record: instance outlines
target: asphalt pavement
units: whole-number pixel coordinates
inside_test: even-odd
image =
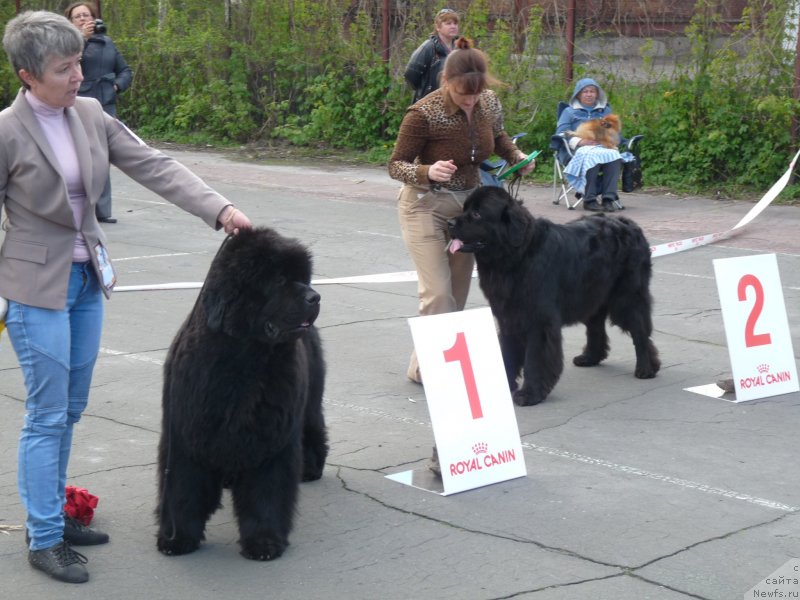
[[[324,404],[332,449],[321,481],[303,484],[291,545],[280,559],[262,564],[241,558],[229,493],[207,527],[207,539],[198,552],[177,558],[162,556],[155,547],[156,453],[160,430],[162,366],[169,343],[195,301],[197,289],[117,292],[107,304],[104,332],[88,408],[76,430],[69,481],[100,497],[93,525],[111,534],[109,545],[81,549],[89,559],[90,581],[80,586],[55,582],[27,565],[21,507],[16,486],[16,449],[26,393],[7,334],[0,337],[0,589],[3,597],[18,600],[68,598],[201,600],[215,598],[336,599],[417,599],[656,600],[800,597],[800,585],[768,576],[782,567],[798,579],[800,553],[799,392],[739,404],[686,391],[730,375],[731,369],[712,260],[776,253],[796,361],[800,344],[800,207],[770,206],[735,236],[713,244],[654,259],[655,341],[663,366],[655,380],[633,378],[634,354],[629,338],[611,329],[611,356],[599,367],[581,370],[570,363],[583,345],[582,327],[564,329],[565,372],[543,405],[515,408],[528,476],[445,497],[389,480],[386,475],[425,467],[434,439],[423,388],[404,378],[412,341],[407,319],[417,313],[416,283],[408,280],[316,285],[322,297],[320,327],[329,367]],[[307,244],[313,253],[315,280],[412,271],[400,234],[395,202],[399,186],[381,169],[309,161],[305,164],[240,162],[214,152],[169,151],[244,210],[256,224],[270,226]],[[113,170],[114,215],[120,222],[105,226],[121,287],[202,281],[224,236]],[[746,202],[643,191],[624,195],[625,215],[639,223],[653,245],[729,230],[754,204]],[[533,214],[563,222],[583,215],[552,203],[552,187],[524,185],[520,195]],[[467,308],[487,306],[476,281]],[[757,595],[777,588],[784,596]]]

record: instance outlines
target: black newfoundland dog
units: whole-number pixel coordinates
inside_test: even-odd
[[[606,318],[632,336],[636,354],[635,376],[642,379],[653,378],[660,368],[658,353],[650,338],[652,331],[652,298],[649,291],[651,275],[651,254],[649,245],[639,227],[628,218],[591,215],[561,226],[534,216],[500,187],[481,187],[467,198],[463,213],[448,222],[452,240],[450,251],[474,252],[476,260],[480,285],[499,324],[501,346],[506,372],[515,402],[520,405],[535,405],[544,400],[556,384],[563,369],[562,326],[580,322],[586,325],[587,341],[582,353],[572,359],[576,366],[595,366],[608,356],[609,344],[605,328]],[[517,379],[522,369],[523,384],[517,390]]]
[[[268,229],[258,227],[227,239],[214,259],[197,302],[172,343],[164,367],[163,424],[159,450],[158,550],[170,556],[194,552],[203,540],[206,521],[219,508],[223,487],[230,487],[239,528],[242,555],[253,560],[269,560],[279,557],[288,545],[300,482],[320,479],[328,449],[322,406],[325,369],[319,335],[313,324],[319,312],[320,296],[310,287],[311,257],[303,246]]]

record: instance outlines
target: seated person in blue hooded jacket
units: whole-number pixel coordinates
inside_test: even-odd
[[[605,91],[596,81],[590,78],[578,80],[566,107],[559,117],[555,134],[568,134],[568,144],[575,154],[565,171],[570,182],[576,190],[578,197],[584,196],[584,209],[595,211],[615,211],[614,202],[618,199],[617,188],[622,161],[618,151],[604,148],[591,140],[585,140],[573,135],[569,136],[569,132],[574,132],[583,121],[600,118],[612,113]],[[602,170],[603,177],[599,178]]]

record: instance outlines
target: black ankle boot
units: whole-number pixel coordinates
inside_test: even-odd
[[[109,541],[109,537],[106,533],[94,530],[84,525],[79,521],[65,514],[64,517],[64,530],[63,534],[64,540],[75,546],[84,546],[104,544]]]
[[[74,551],[67,542],[62,541],[52,547],[35,551],[29,551],[28,559],[31,566],[43,572],[57,580],[69,583],[82,583],[88,581],[89,575],[85,565],[89,561],[82,555]]]
[[[595,200],[588,200],[584,202],[584,210],[596,212],[602,212],[603,210],[599,203]]]
[[[614,212],[617,210],[614,199],[609,198],[602,198],[602,207],[605,212]]]
[[[63,539],[72,545],[83,546],[105,544],[110,540],[108,534],[94,530],[84,525],[79,521],[64,513],[64,524]],[[26,527],[25,539],[26,545],[30,545],[30,537]]]

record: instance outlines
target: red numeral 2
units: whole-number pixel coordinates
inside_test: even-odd
[[[449,349],[443,352],[444,356],[446,362],[459,362],[461,366],[462,375],[466,390],[473,419],[478,419],[483,417],[481,404],[476,385],[473,369],[466,342],[465,336],[463,332],[458,332],[454,345]]]
[[[755,292],[755,302],[748,318],[745,331],[745,339],[746,347],[751,347],[771,344],[771,337],[769,333],[755,334],[754,332],[756,323],[761,313],[764,303],[764,293],[762,285],[759,279],[755,276],[751,274],[747,274],[740,279],[738,286],[738,297],[739,301],[745,301],[747,288],[752,287]]]

